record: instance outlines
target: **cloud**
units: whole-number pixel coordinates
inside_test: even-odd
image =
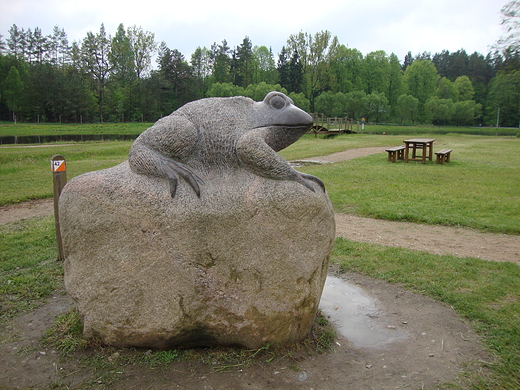
[[[97,32],[103,22],[108,33],[113,35],[121,22],[126,27],[135,25],[154,33],[157,41],[165,41],[170,48],[180,50],[188,59],[198,46],[210,47],[212,43],[226,39],[231,48],[239,45],[245,36],[249,37],[253,44],[271,47],[276,56],[291,34],[302,31],[313,34],[328,29],[340,42],[365,54],[377,50],[384,50],[388,53],[394,52],[402,60],[408,50],[415,54],[425,51],[434,53],[444,50],[454,51],[463,48],[470,52],[477,51],[486,55],[488,48],[500,37],[500,5],[494,0],[399,0],[390,2],[386,0],[324,0],[320,1],[302,0],[297,3],[285,1],[267,0],[247,3],[235,0],[205,0],[195,1],[131,0],[122,1],[98,0],[81,1],[73,0],[0,0],[0,34],[8,38],[8,30],[13,23],[24,29],[40,27],[44,34],[51,34],[54,25],[61,26],[68,35],[69,41],[82,40],[88,31]]]

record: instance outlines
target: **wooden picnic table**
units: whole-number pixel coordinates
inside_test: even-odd
[[[422,163],[426,163],[426,157],[431,161],[433,156],[433,144],[436,139],[418,138],[404,140],[405,145],[404,162],[413,161],[422,161]],[[410,149],[412,150],[412,154],[411,159],[409,156]],[[418,150],[422,150],[422,154],[418,155]]]

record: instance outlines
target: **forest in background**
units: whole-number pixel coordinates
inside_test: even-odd
[[[238,47],[230,48],[225,40],[210,47],[198,47],[188,60],[177,50],[155,42],[153,33],[136,26],[125,28],[121,23],[114,35],[107,34],[102,23],[98,32],[89,32],[83,40],[69,44],[66,32],[56,25],[50,35],[46,35],[37,27],[25,30],[12,24],[5,39],[0,34],[0,120],[45,123],[65,123],[154,121],[170,113],[187,102],[205,97],[247,96],[260,101],[270,90],[278,90],[287,94],[304,110],[335,117],[365,118],[367,122],[408,124],[520,126],[520,49],[518,33],[510,38],[504,37],[492,52],[485,55],[477,52],[469,54],[463,49],[453,52],[407,54],[402,60],[382,50],[364,54],[341,43],[327,30],[312,34],[301,32],[289,36],[285,45],[276,56],[266,46],[255,46],[247,36]],[[518,24],[520,1],[512,1],[502,9],[505,23]]]

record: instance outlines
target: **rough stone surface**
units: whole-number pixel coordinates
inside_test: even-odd
[[[65,285],[84,319],[84,331],[87,336],[98,337],[105,343],[118,346],[158,347],[208,345],[238,345],[250,348],[258,348],[267,344],[276,346],[298,341],[308,336],[316,312],[327,273],[328,261],[335,235],[335,223],[332,207],[319,179],[287,169],[283,175],[266,174],[240,160],[214,170],[209,162],[200,170],[193,161],[186,158],[177,174],[190,167],[201,191],[194,191],[193,180],[174,180],[174,191],[168,191],[168,179],[172,190],[171,175],[144,174],[132,169],[128,161],[112,168],[82,175],[68,182],[60,197],[60,219],[65,255]],[[251,138],[260,144],[264,136],[272,143],[271,130],[254,128]],[[149,160],[157,167],[170,163],[161,155],[153,154]],[[234,153],[227,150],[221,157],[232,162]],[[283,160],[276,160],[277,167],[287,163]],[[206,161],[212,150],[205,150]],[[275,125],[277,134],[284,130]]]
[[[129,168],[126,162],[116,167],[79,176],[68,183],[60,198],[60,218],[66,258],[65,267],[65,285],[84,318],[84,330],[87,335],[100,337],[106,343],[119,346],[164,347],[178,345],[240,345],[250,348],[294,342],[304,338],[309,332],[321,295],[335,232],[334,215],[327,196],[317,186],[315,193],[296,182],[269,180],[244,171],[206,183],[208,196],[197,197],[187,184],[182,183],[174,200],[164,188],[163,180],[135,174]]]

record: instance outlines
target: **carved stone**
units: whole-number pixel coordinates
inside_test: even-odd
[[[320,181],[288,170],[282,174],[266,173],[236,157],[234,163],[227,161],[206,163],[203,169],[188,157],[178,162],[193,175],[198,185],[197,192],[188,178],[177,176],[173,195],[171,178],[135,170],[128,161],[109,169],[85,174],[70,180],[60,196],[60,218],[65,256],[65,284],[84,320],[84,332],[89,337],[98,337],[105,343],[118,346],[154,347],[232,345],[256,348],[269,344],[276,346],[301,340],[308,335],[317,309],[328,268],[328,261],[335,235],[334,211]],[[220,104],[236,103],[236,98],[222,99]],[[206,159],[212,160],[211,150],[205,150]],[[220,156],[234,156],[233,152],[227,151]],[[196,104],[206,104],[210,98]]]

